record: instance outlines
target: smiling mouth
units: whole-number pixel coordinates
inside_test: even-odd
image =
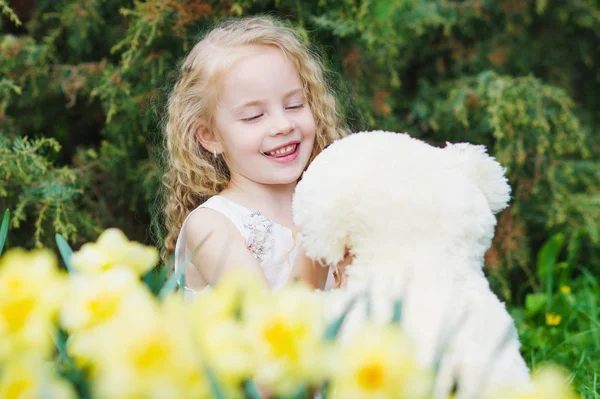
[[[297,150],[298,145],[297,143],[295,144],[291,144],[273,151],[268,152],[264,153],[263,154],[270,157],[276,157],[274,158],[283,157],[292,154]]]

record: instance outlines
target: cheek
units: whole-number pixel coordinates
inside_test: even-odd
[[[315,137],[316,131],[316,122],[311,111],[309,109],[304,115],[303,113],[300,123],[301,124],[304,136],[309,139]]]
[[[258,152],[262,149],[262,135],[258,132],[260,132],[259,128],[247,127],[241,127],[236,131],[235,138],[231,144],[238,152],[245,153],[249,154],[250,153],[254,154]]]

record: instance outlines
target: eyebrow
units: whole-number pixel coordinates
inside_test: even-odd
[[[288,98],[299,92],[303,92],[304,91],[303,88],[297,88],[289,91],[285,94],[284,98]]]
[[[240,105],[233,108],[233,112],[238,113],[236,112],[240,112],[243,108],[253,106],[260,105],[265,101],[257,100],[253,100]],[[285,94],[283,98],[286,99],[300,92],[304,92],[303,88],[297,88],[289,91]]]

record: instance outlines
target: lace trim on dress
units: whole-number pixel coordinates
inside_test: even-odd
[[[257,211],[252,212],[244,218],[244,227],[248,228],[250,232],[249,236],[246,242],[247,247],[256,259],[262,262],[270,253],[274,242],[272,230],[273,224],[271,220]]]

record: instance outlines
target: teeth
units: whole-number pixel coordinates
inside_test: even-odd
[[[287,153],[292,153],[295,149],[296,148],[296,144],[292,144],[274,151],[268,152],[267,155],[272,156],[281,156],[289,154]]]

